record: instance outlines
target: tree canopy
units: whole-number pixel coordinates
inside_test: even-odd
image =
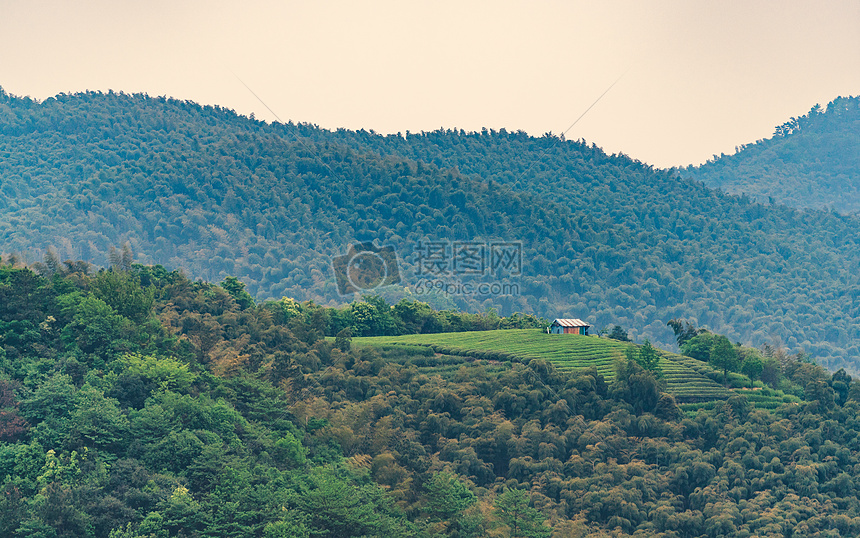
[[[860,97],[838,97],[824,107],[816,105],[805,115],[793,118],[776,127],[773,137],[737,147],[735,154],[719,156],[698,167],[687,167],[685,174],[713,187],[733,193],[744,193],[763,203],[778,203],[800,208],[832,209],[842,213],[857,214],[860,209]]]

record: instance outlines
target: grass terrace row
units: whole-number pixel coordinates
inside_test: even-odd
[[[541,359],[553,363],[561,372],[593,367],[610,382],[614,376],[614,366],[616,361],[625,357],[626,350],[635,344],[597,337],[576,335],[550,335],[534,329],[492,331],[356,338],[353,342],[357,345],[387,346],[392,345],[430,346],[438,353],[449,355],[463,355],[492,362],[496,361]],[[681,402],[720,400],[728,398],[731,392],[716,381],[722,375],[706,364],[690,358],[666,352],[661,352],[660,366],[666,379],[666,390]]]

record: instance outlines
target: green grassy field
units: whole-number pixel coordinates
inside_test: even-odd
[[[541,359],[553,363],[560,371],[572,371],[594,366],[609,383],[614,378],[614,361],[624,358],[626,349],[634,344],[590,336],[570,335],[549,335],[537,329],[472,332],[354,338],[353,345],[362,346],[389,347],[393,346],[431,348],[437,353],[427,356],[421,366],[442,375],[460,368],[466,361],[455,357],[487,360],[489,365],[497,365],[499,361],[533,359]],[[775,409],[786,403],[801,402],[798,398],[767,388],[740,388],[748,385],[749,379],[737,373],[729,373],[730,390],[723,386],[721,373],[702,361],[658,349],[667,392],[674,396],[686,413],[693,414],[699,409],[721,405],[732,393],[743,394],[752,406],[761,409]]]
[[[474,332],[355,338],[352,343],[357,346],[404,345],[432,346],[437,352],[448,354],[471,355],[477,358],[502,359],[541,359],[553,363],[560,371],[570,371],[594,366],[610,383],[614,375],[614,362],[625,357],[625,350],[633,344],[603,338],[575,335],[549,335],[537,329]],[[711,367],[700,361],[660,350],[660,365],[666,380],[666,390],[681,402],[698,402],[727,399],[731,392],[713,379],[717,374]]]

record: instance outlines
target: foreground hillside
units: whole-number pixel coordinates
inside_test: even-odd
[[[667,349],[674,345],[666,320],[683,317],[737,340],[757,345],[778,340],[793,350],[805,349],[831,369],[858,370],[860,227],[854,218],[761,205],[717,192],[625,157],[607,155],[597,147],[548,136],[536,139],[523,133],[442,131],[402,137],[345,131],[330,132],[305,125],[267,125],[224,110],[181,101],[122,94],[61,95],[41,103],[0,93],[0,251],[26,254],[34,263],[53,245],[61,257],[105,263],[109,248],[128,243],[143,260],[183,268],[191,275],[218,281],[229,275],[240,276],[256,298],[294,297],[331,305],[351,299],[340,296],[331,263],[358,239],[395,247],[401,281],[383,291],[391,302],[427,291],[417,254],[429,244],[508,242],[521,245],[522,272],[485,269],[477,275],[442,276],[441,283],[476,282],[510,285],[482,296],[435,292],[418,296],[439,307],[457,307],[480,313],[495,307],[503,316],[518,311],[546,317],[580,317],[599,327],[617,323]]]
[[[438,352],[488,360],[513,360],[527,363],[533,360],[547,361],[561,372],[575,372],[592,369],[609,382],[615,378],[618,361],[624,360],[631,351],[643,347],[632,343],[591,336],[569,335],[549,335],[540,329],[509,329],[500,330],[355,338],[354,345],[380,347],[396,345],[411,345],[426,346]],[[683,409],[693,410],[722,404],[734,394],[743,394],[754,406],[762,408],[776,408],[787,402],[799,402],[797,398],[763,386],[748,391],[751,381],[745,376],[733,373],[731,390],[722,385],[723,374],[713,368],[706,362],[657,349],[659,360],[655,367],[660,372],[665,392],[673,396]]]
[[[84,263],[44,265],[40,274],[0,262],[0,535],[56,538],[301,537],[653,536],[663,538],[713,536],[856,536],[860,531],[860,446],[860,384],[842,372],[832,375],[812,363],[786,359],[775,380],[793,385],[803,399],[768,411],[752,407],[746,397],[736,394],[712,408],[684,414],[649,372],[622,360],[609,383],[594,367],[564,373],[543,360],[515,361],[438,353],[418,345],[355,346],[348,334],[366,328],[360,314],[378,303],[355,303],[341,310],[284,300],[257,305],[233,279],[216,286],[156,267],[123,265],[95,273]],[[429,318],[456,319],[456,313],[429,312]]]
[[[777,128],[774,137],[743,146],[733,155],[724,155],[699,167],[689,167],[684,173],[715,188],[738,194],[745,193],[758,201],[784,204],[801,208],[832,209],[839,212],[855,214],[860,212],[860,96],[835,99],[824,108],[817,105],[806,115],[792,119]]]
[[[415,344],[428,346],[446,353],[461,353],[478,357],[487,354],[526,361],[537,359],[552,363],[559,371],[566,371],[593,368],[609,382],[614,378],[616,362],[625,358],[627,349],[639,347],[632,344],[606,339],[575,335],[549,335],[537,329],[414,335],[391,337],[386,336],[355,339],[355,345]],[[663,352],[658,365],[670,386],[666,391],[678,398],[728,399],[730,393],[723,387],[699,372],[692,369],[681,356]],[[685,383],[676,383],[683,379]]]

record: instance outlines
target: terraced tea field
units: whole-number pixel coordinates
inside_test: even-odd
[[[536,329],[473,332],[355,338],[352,343],[357,346],[406,345],[431,346],[436,352],[452,355],[465,355],[488,359],[541,359],[553,363],[559,370],[566,371],[594,367],[610,382],[614,376],[614,363],[625,356],[625,350],[633,344],[603,338],[575,335],[549,335]],[[721,376],[708,365],[694,359],[660,350],[660,365],[666,380],[668,392],[677,398],[679,402],[701,402],[727,399],[732,392],[713,379]]]

